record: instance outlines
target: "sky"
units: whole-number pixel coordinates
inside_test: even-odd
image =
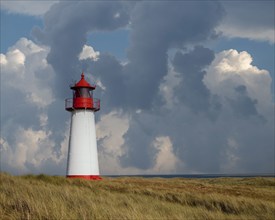
[[[166,174],[241,174],[274,173],[274,45],[275,39],[274,20],[274,1],[37,1],[1,0],[1,36],[0,40],[1,94],[1,170],[15,175],[43,173],[53,175],[65,175],[67,156],[70,120],[70,113],[64,110],[64,100],[72,95],[69,86],[80,78],[80,74],[84,71],[88,81],[98,84],[93,96],[101,99],[101,110],[96,113],[96,127],[100,174],[105,175]]]

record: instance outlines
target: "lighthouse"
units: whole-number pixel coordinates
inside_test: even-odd
[[[97,180],[102,178],[99,175],[98,157],[97,148],[95,125],[95,118],[94,113],[100,110],[100,100],[93,98],[93,91],[97,87],[88,83],[85,79],[84,73],[82,73],[80,81],[76,83],[70,87],[73,92],[73,98],[65,99],[65,109],[71,113],[71,120],[70,131],[69,144],[67,164],[67,178],[81,178],[91,180]]]

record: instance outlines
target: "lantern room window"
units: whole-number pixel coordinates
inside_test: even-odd
[[[76,98],[80,97],[87,98],[91,98],[91,96],[90,89],[88,88],[78,88],[75,90],[74,97]]]

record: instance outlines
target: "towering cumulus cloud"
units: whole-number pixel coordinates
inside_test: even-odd
[[[36,27],[33,31],[33,34],[39,42],[49,45],[51,49],[47,59],[57,73],[55,82],[57,94],[61,96],[67,93],[65,86],[69,84],[72,77],[75,78],[80,68],[78,56],[86,42],[86,38],[88,31],[110,31],[127,25],[129,21],[128,9],[127,4],[123,4],[119,2],[110,2],[106,3],[97,1],[93,2],[86,1],[76,2],[68,2],[64,1],[54,5],[45,15],[45,25],[43,31]]]
[[[100,166],[103,174],[150,173],[219,173],[272,172],[274,160],[274,124],[274,106],[271,89],[271,78],[269,72],[252,65],[252,58],[249,53],[229,49],[216,54],[210,49],[202,45],[207,41],[219,37],[215,30],[220,25],[225,13],[220,3],[216,1],[141,1],[134,2],[120,1],[106,2],[102,1],[61,1],[51,7],[44,17],[44,28],[34,28],[33,34],[38,44],[47,45],[42,47],[31,42],[33,57],[18,45],[6,54],[1,54],[1,66],[10,67],[14,80],[20,80],[20,69],[27,74],[34,74],[39,84],[43,84],[41,92],[33,85],[27,89],[15,90],[22,98],[22,107],[29,101],[35,108],[26,107],[34,116],[25,122],[23,118],[15,122],[20,125],[16,135],[6,132],[1,140],[5,155],[10,158],[4,162],[7,170],[23,166],[22,172],[45,170],[62,174],[66,157],[66,143],[68,133],[65,122],[68,118],[63,111],[63,100],[69,94],[68,87],[72,79],[77,79],[81,70],[91,74],[98,83],[97,94],[102,100],[102,110],[99,115],[97,126]],[[110,32],[125,27],[129,32],[129,44],[127,49],[126,58],[123,62],[112,54],[95,51],[91,45],[87,45],[87,36],[94,32]],[[25,72],[30,60],[40,58],[42,65],[37,67],[40,71]],[[3,123],[7,131],[13,123],[7,120]],[[17,165],[12,166],[8,161],[15,161],[15,157],[20,159]],[[31,155],[37,159],[31,161]]]

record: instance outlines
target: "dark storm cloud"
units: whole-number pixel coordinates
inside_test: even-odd
[[[123,67],[117,59],[113,55],[109,54],[101,54],[99,60],[95,62],[91,62],[90,60],[86,60],[82,61],[83,66],[87,67],[83,70],[87,72],[92,72],[92,75],[96,76],[103,84],[106,88],[104,91],[98,86],[95,93],[97,97],[102,98],[101,105],[103,112],[107,113],[111,110],[110,108],[114,109],[118,109],[125,105],[125,98],[126,94],[125,85],[125,76],[123,73]]]
[[[86,41],[87,32],[92,31],[110,31],[127,25],[129,21],[128,8],[128,4],[123,4],[120,2],[103,2],[95,1],[91,2],[87,1],[74,2],[70,1],[71,2],[61,2],[53,6],[50,11],[45,14],[44,21],[45,25],[43,30],[36,28],[33,30],[33,34],[37,40],[45,44],[49,45],[51,49],[47,59],[57,73],[55,90],[56,90],[58,96],[64,96],[67,91],[63,85],[68,85],[79,73],[79,69],[82,69],[79,64],[78,55],[81,52],[82,48]]]
[[[151,167],[154,163],[155,151],[151,146],[157,134],[163,133],[159,128],[155,129],[156,123],[150,110],[157,109],[154,113],[158,115],[161,106],[154,106],[161,103],[159,95],[159,86],[168,71],[168,49],[178,47],[182,48],[189,43],[195,43],[203,41],[215,35],[214,27],[219,23],[223,13],[218,3],[212,3],[206,2],[202,5],[197,2],[175,2],[171,3],[165,2],[142,2],[133,9],[131,17],[130,45],[128,49],[128,63],[122,67],[112,57],[105,55],[101,56],[98,62],[94,63],[94,71],[98,72],[98,76],[106,88],[104,99],[109,100],[110,110],[119,105],[125,110],[130,112],[136,109],[143,109],[146,111],[139,115],[134,116],[130,123],[130,127],[125,136],[125,145],[128,149],[127,154],[121,157],[122,166],[133,166],[144,169]],[[191,87],[187,82],[184,86],[188,88],[183,92],[194,93],[189,100],[189,107],[198,109],[207,110],[209,101],[209,93],[202,82],[203,73],[202,68],[208,65],[214,57],[213,52],[208,49],[201,47],[195,47],[193,54],[191,53],[185,58],[189,65],[189,70],[186,74],[192,83]],[[161,126],[171,129],[172,123],[165,127],[162,123]],[[150,117],[144,118],[148,110]],[[181,87],[179,87],[179,94],[182,94]],[[147,131],[158,131],[152,134]],[[194,105],[200,101],[199,106]],[[182,65],[178,62],[178,68]],[[191,99],[194,100],[192,106]]]
[[[237,154],[239,158],[238,165],[242,172],[257,173],[275,173],[274,162],[274,115],[269,118],[270,121],[267,123],[262,123],[263,120],[256,120],[248,120],[240,122],[236,125],[231,126],[235,128],[235,133],[234,133],[236,140],[240,143]]]
[[[134,116],[130,123],[130,127],[125,136],[125,145],[128,149],[126,154],[121,157],[123,166],[133,166],[144,169],[153,166],[156,151],[149,147],[157,135],[166,133],[175,126],[181,126],[167,123],[166,127],[159,121],[161,128],[155,128],[157,120],[151,115],[155,114],[163,117],[159,112],[161,106],[152,106],[160,103],[159,86],[168,71],[168,51],[172,48],[183,48],[189,44],[195,44],[206,40],[216,35],[214,29],[222,18],[223,10],[218,2],[138,2],[131,11],[130,42],[127,54],[128,62],[124,67],[111,55],[101,55],[99,60],[93,64],[86,64],[87,70],[92,67],[91,72],[95,72],[106,88],[103,98],[108,101],[108,110],[112,110],[115,106],[119,106],[130,113],[136,109],[142,109],[146,110],[140,115]],[[51,45],[51,51],[48,57],[48,61],[53,67],[57,73],[57,83],[65,83],[71,75],[78,73],[79,64],[77,58],[85,42],[85,38],[88,31],[101,30],[110,30],[124,26],[129,22],[125,8],[121,3],[115,3],[111,5],[104,3],[81,3],[64,3],[54,6],[50,12],[45,16],[45,27],[42,33],[36,31],[36,35],[41,41]],[[213,60],[213,52],[203,47],[196,47],[191,53],[183,55],[178,53],[174,61],[177,69],[181,72],[183,79],[189,82],[178,87],[177,97],[193,110],[208,109],[209,101],[209,93],[202,82],[203,72],[202,68],[208,65]],[[114,23],[114,15],[118,12],[124,14],[120,20]],[[182,93],[189,93],[193,100],[197,100],[197,102],[181,97]],[[104,15],[105,22],[101,23],[100,18]],[[164,123],[168,120],[164,116]],[[180,128],[176,133],[181,133]],[[83,10],[83,13],[75,13]],[[162,132],[161,127],[166,128]],[[146,111],[148,116],[145,120]],[[153,135],[149,132],[154,130]],[[188,62],[184,72],[184,67]]]
[[[128,56],[129,62],[125,68],[128,78],[126,79],[127,91],[131,91],[131,95],[128,96],[127,103],[137,108],[146,108],[151,107],[151,103],[157,95],[160,82],[167,73],[168,56],[167,53],[169,48],[182,47],[189,43],[196,43],[205,40],[215,34],[213,29],[218,23],[222,15],[221,7],[218,3],[208,2],[142,2],[134,8],[132,15],[130,38],[130,45],[128,49]]]
[[[68,120],[69,116],[69,113],[65,112],[64,105],[64,101],[62,100],[58,100],[57,98],[57,100],[50,104],[50,106],[48,106],[48,113],[47,111],[48,120],[47,129],[54,131],[50,136],[54,141],[55,146],[54,147],[55,151],[59,156],[61,148],[60,144],[64,139],[65,122]]]
[[[213,52],[209,49],[198,46],[191,51],[184,53],[180,52],[176,53],[173,62],[174,68],[179,74],[178,78],[180,82],[174,89],[174,98],[181,101],[176,102],[171,110],[167,110],[161,105],[156,108],[145,109],[141,114],[132,114],[132,120],[128,131],[125,135],[125,142],[124,147],[128,146],[127,152],[120,158],[123,166],[134,166],[139,168],[146,169],[153,167],[157,151],[152,145],[155,138],[159,136],[166,136],[170,137],[173,147],[173,151],[180,160],[184,162],[184,167],[180,167],[188,172],[220,173],[225,171],[234,172],[252,172],[257,169],[257,172],[272,171],[272,159],[269,155],[272,151],[272,131],[275,129],[268,129],[271,125],[269,120],[268,125],[261,115],[257,111],[256,107],[257,101],[250,98],[247,93],[245,86],[238,86],[235,90],[236,96],[223,102],[209,92],[203,82],[203,78],[206,72],[204,70],[212,61],[214,57]],[[253,164],[253,161],[261,161],[265,161],[262,165]],[[232,140],[237,142],[236,146],[231,146]],[[268,133],[266,134],[258,129],[260,128]],[[261,142],[265,142],[264,144],[260,145]],[[237,167],[242,168],[238,171]]]
[[[190,107],[193,111],[198,112],[205,112],[209,109],[210,99],[210,91],[207,89],[202,80],[206,72],[202,70],[211,63],[214,58],[214,52],[209,49],[200,46],[196,46],[194,50],[189,53],[183,54],[181,52],[177,52],[172,62],[174,67],[175,71],[181,73],[181,80],[180,84],[176,87],[175,92],[177,98],[185,105]]]
[[[274,27],[274,9],[275,5],[274,1],[222,1],[222,5],[224,6],[227,13],[228,14],[227,21],[229,24],[233,24],[238,27],[258,29],[269,28],[273,29]]]
[[[242,118],[244,117],[248,117],[258,115],[257,109],[256,108],[257,100],[253,100],[248,96],[246,88],[244,85],[242,85],[237,87],[236,86],[235,90],[237,94],[237,98],[235,99],[229,99],[230,104],[233,110],[235,115]]]
[[[123,67],[119,67],[119,63],[109,56],[104,55],[100,57],[99,61],[95,63],[95,69],[99,71],[98,76],[109,91],[115,91],[107,94],[107,99],[118,100],[114,105],[118,106],[122,105],[124,109],[134,108],[145,109],[151,108],[154,103],[155,104],[158,93],[159,85],[168,71],[168,51],[172,48],[182,48],[189,43],[195,43],[203,41],[215,35],[214,27],[218,24],[223,14],[222,9],[218,3],[208,2],[140,2],[135,5],[131,15],[130,36],[130,43],[127,54],[128,62]],[[117,69],[121,69],[122,73],[118,72]],[[213,58],[213,54],[211,54],[209,59]]]
[[[215,125],[208,113],[217,106],[212,104],[212,98],[208,90],[203,83],[202,80],[205,73],[204,68],[211,63],[214,57],[213,51],[203,47],[197,46],[192,50],[184,54],[181,52],[176,53],[173,62],[174,68],[179,74],[178,78],[180,82],[174,90],[174,98],[181,101],[174,104],[173,109],[167,110],[161,105],[153,108],[147,109],[143,112],[139,114],[134,114],[129,129],[125,136],[125,146],[128,146],[128,150],[122,158],[122,165],[127,166],[135,165],[135,166],[143,169],[153,167],[157,149],[152,147],[153,140],[159,136],[169,136],[173,144],[174,152],[178,158],[185,162],[185,167],[191,170],[193,169],[202,172],[212,171],[210,172],[218,172],[219,168],[219,155],[221,150],[220,146],[225,145],[223,135],[217,136],[218,129]],[[136,158],[143,158],[138,160]]]
[[[256,127],[260,126],[266,130],[262,122],[250,119],[257,115],[256,102],[248,97],[243,88],[236,88],[237,98],[223,103],[210,93],[202,81],[205,74],[205,69],[213,60],[215,54],[211,50],[200,46],[204,41],[216,35],[214,30],[221,20],[224,13],[219,3],[215,1],[180,1],[164,2],[160,1],[138,2],[131,4],[124,2],[62,2],[54,6],[45,16],[45,26],[43,30],[35,29],[33,33],[39,41],[50,46],[51,50],[48,56],[48,61],[57,73],[54,91],[58,98],[53,106],[48,107],[49,127],[54,131],[53,136],[58,146],[62,139],[60,131],[64,131],[64,116],[62,99],[68,94],[68,85],[71,79],[77,79],[82,68],[94,74],[102,82],[106,89],[97,88],[96,92],[102,100],[102,114],[119,108],[130,117],[129,129],[124,136],[126,153],[120,157],[122,166],[146,169],[154,165],[157,149],[153,147],[153,142],[157,136],[169,136],[173,145],[173,151],[179,159],[183,161],[185,171],[216,173],[220,171],[226,157],[225,152],[238,154],[239,160],[237,164],[247,170],[252,170],[258,166],[252,163],[256,156],[260,153],[259,161],[265,161],[266,154],[270,155],[272,142],[270,133],[257,133]],[[91,31],[108,31],[127,26],[130,21],[130,43],[127,53],[127,63],[123,65],[111,54],[101,54],[97,62],[78,60],[78,55],[86,41],[86,34]],[[180,50],[194,47],[190,51],[178,52],[170,64],[179,75],[179,83],[174,89],[174,98],[179,102],[173,103],[172,109],[166,109],[163,103],[159,88],[168,72],[168,53],[170,49]],[[240,146],[235,150],[228,147],[229,139],[236,140]],[[270,170],[270,157],[268,162],[257,170]],[[263,152],[258,148],[258,144],[264,141]],[[245,153],[254,151],[250,158]],[[135,113],[137,109],[143,109],[140,113]],[[247,109],[251,117],[246,116]],[[247,134],[242,135],[245,129]],[[248,148],[247,143],[251,144]]]
[[[14,127],[14,122],[16,122],[22,125],[26,128],[30,127],[35,125],[37,120],[38,115],[37,114],[37,107],[31,103],[26,104],[27,101],[26,98],[22,92],[14,88],[14,91],[10,91],[7,87],[3,85],[3,89],[1,89],[2,94],[6,94],[1,97],[1,101],[4,105],[3,107],[3,111],[1,114],[1,124],[9,124]],[[14,107],[14,103],[16,103],[16,107]],[[10,100],[11,98],[13,101],[12,103]],[[9,90],[9,93],[5,92]],[[22,114],[24,111],[24,117]]]
[[[155,156],[157,152],[155,148],[153,148],[152,144],[154,139],[156,135],[155,131],[154,126],[156,126],[155,122],[156,122],[155,118],[149,114],[144,113],[141,115],[136,115],[133,120],[131,120],[128,131],[124,138],[125,138],[125,146],[127,150],[125,154],[120,158],[121,165],[125,167],[137,167],[143,169],[147,169],[154,166],[155,160]],[[149,122],[155,123],[153,124]]]
[[[199,42],[207,39],[215,34],[214,28],[219,22],[223,13],[221,6],[215,2],[139,2],[135,4],[116,2],[62,2],[53,6],[49,12],[45,15],[45,26],[43,30],[36,28],[33,33],[37,40],[50,46],[51,50],[48,56],[48,61],[53,67],[57,74],[56,81],[56,91],[63,96],[66,89],[61,85],[66,85],[70,83],[70,79],[77,74],[81,68],[79,61],[77,57],[86,41],[87,32],[92,31],[110,31],[127,25],[130,18],[128,12],[131,7],[136,6],[131,10],[130,41],[130,45],[128,49],[128,63],[123,68],[113,59],[107,56],[100,57],[101,61],[97,65],[101,71],[103,84],[109,89],[116,83],[122,86],[116,86],[117,93],[120,94],[120,100],[128,106],[132,106],[135,108],[148,108],[157,94],[160,82],[167,73],[167,54],[169,48],[182,47],[186,44]],[[115,73],[108,75],[114,69]],[[122,73],[117,70],[121,69]]]

